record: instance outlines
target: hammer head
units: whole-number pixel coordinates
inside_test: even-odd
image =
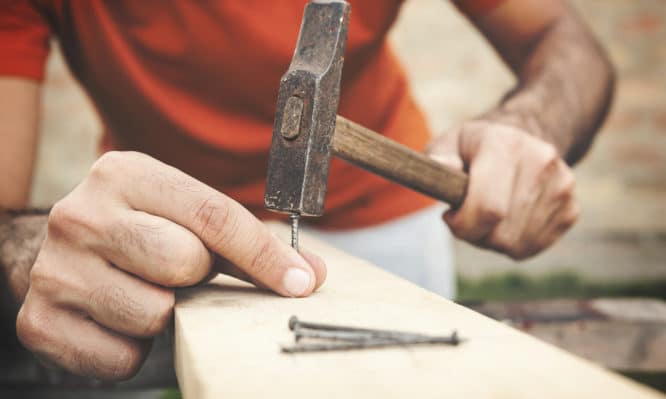
[[[340,84],[351,6],[344,0],[313,0],[306,7],[296,48],[290,67],[281,79],[268,166],[265,200],[265,207],[278,212],[295,213],[306,216],[322,216],[331,154],[331,142],[334,132],[339,100]]]

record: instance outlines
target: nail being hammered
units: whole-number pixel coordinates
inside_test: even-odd
[[[300,215],[297,213],[292,213],[291,215],[290,213],[291,227],[291,245],[297,252],[299,251],[298,238],[298,233],[299,226],[298,228],[299,219]]]

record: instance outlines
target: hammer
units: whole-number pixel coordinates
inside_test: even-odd
[[[270,210],[290,214],[292,226],[292,247],[298,250],[298,223],[300,216],[322,216],[331,156],[337,156],[355,165],[402,185],[457,207],[464,201],[468,178],[466,174],[436,162],[426,156],[355,123],[337,115],[341,78],[351,6],[345,0],[313,0],[306,6],[294,55],[288,70],[281,79],[269,158],[265,196],[265,207]]]

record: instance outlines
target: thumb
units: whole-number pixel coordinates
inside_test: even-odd
[[[427,148],[426,153],[431,159],[457,170],[463,170],[464,164],[459,152],[458,138],[459,136],[459,129],[454,129],[444,133],[434,139]]]

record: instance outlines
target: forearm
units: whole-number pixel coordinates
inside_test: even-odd
[[[29,287],[29,277],[30,271],[46,233],[47,211],[42,210],[14,211],[0,213],[0,286],[2,290],[0,294],[0,308],[5,313],[15,311],[23,300]]]
[[[487,117],[519,127],[553,144],[568,163],[572,164],[580,160],[586,152],[607,114],[611,104],[614,86],[614,73],[607,56],[583,24],[571,13],[566,13],[553,22],[535,42],[526,48],[525,55],[507,60],[514,70],[519,80],[517,87],[508,94],[497,108],[488,113]]]

